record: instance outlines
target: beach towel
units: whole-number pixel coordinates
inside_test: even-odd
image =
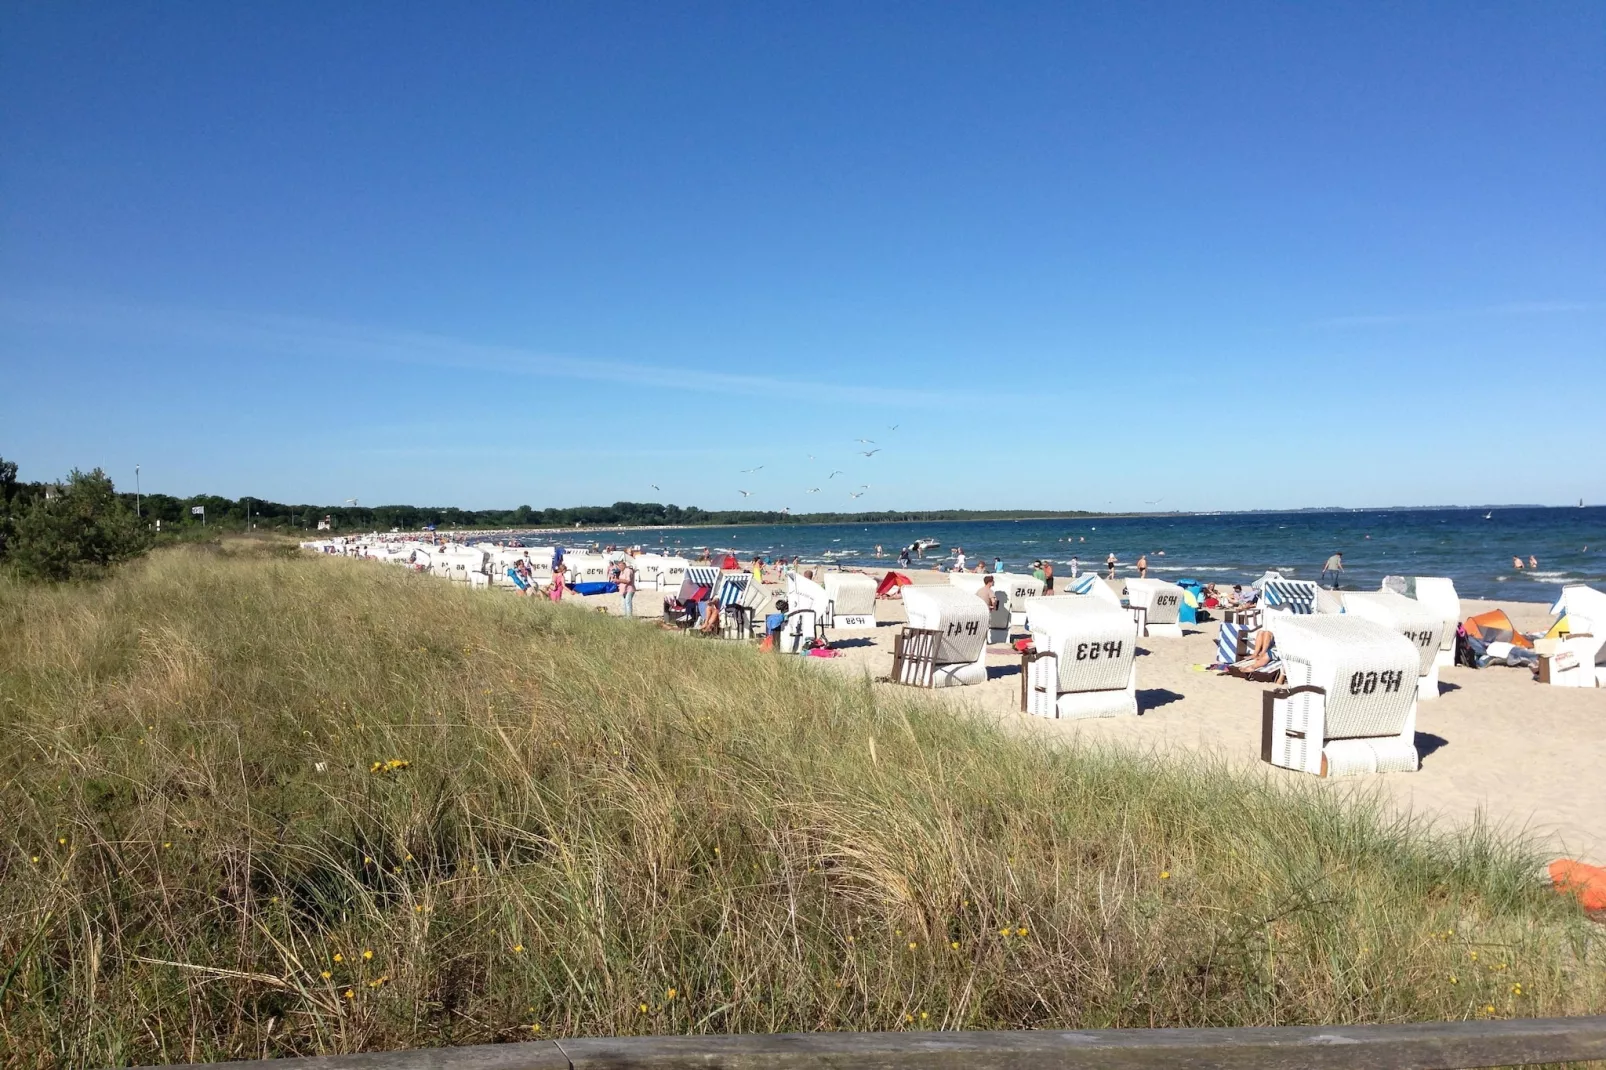
[[[618,583],[602,581],[604,582],[585,582],[568,585],[569,589],[582,596],[588,596],[609,593],[616,593],[618,589]]]
[[[1606,911],[1606,868],[1591,866],[1572,859],[1557,859],[1550,863],[1548,869],[1555,889],[1560,893],[1575,895],[1586,910],[1597,911]]]

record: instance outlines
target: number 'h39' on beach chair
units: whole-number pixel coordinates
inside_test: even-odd
[[[1272,764],[1324,776],[1417,770],[1419,758],[1414,744],[1417,692],[1414,683],[1420,669],[1419,649],[1397,631],[1357,616],[1325,614],[1304,616],[1282,614],[1267,620],[1274,627],[1288,686],[1264,693],[1262,725],[1262,759]]]
[[[1179,616],[1183,595],[1181,587],[1166,581],[1154,579],[1128,579],[1126,585],[1130,612],[1137,625],[1139,637],[1152,636],[1182,638]]]

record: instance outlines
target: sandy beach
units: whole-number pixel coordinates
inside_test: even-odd
[[[1441,669],[1441,697],[1418,704],[1417,744],[1422,757],[1420,771],[1322,780],[1259,762],[1261,693],[1269,687],[1199,669],[1213,660],[1217,624],[1184,625],[1182,639],[1142,639],[1138,663],[1139,716],[1083,720],[1049,720],[1020,713],[1020,656],[1004,644],[990,648],[988,681],[972,686],[921,692],[882,681],[873,685],[920,695],[996,721],[1008,730],[1036,733],[1047,738],[1108,743],[1153,753],[1206,755],[1278,779],[1315,783],[1335,792],[1377,792],[1388,804],[1446,828],[1467,825],[1479,815],[1500,828],[1532,835],[1550,854],[1606,865],[1606,781],[1594,774],[1606,732],[1606,691],[1540,686],[1525,668]],[[877,629],[831,633],[839,658],[809,660],[822,671],[884,679],[890,671],[893,639],[906,618],[900,600],[879,600]],[[1524,631],[1549,626],[1548,604],[1462,599],[1463,617],[1499,606]],[[635,600],[638,617],[658,616],[665,592],[641,591]],[[618,596],[572,597],[574,603],[618,613]],[[906,573],[918,584],[947,584],[946,574],[916,570]]]

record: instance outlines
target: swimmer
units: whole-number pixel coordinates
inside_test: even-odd
[[[1525,567],[1520,557],[1514,555],[1512,561],[1514,569],[1521,570]]]
[[[1528,562],[1528,566],[1530,570],[1537,570],[1539,566],[1536,556],[1530,555]]]

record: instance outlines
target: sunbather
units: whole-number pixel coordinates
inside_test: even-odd
[[[1253,649],[1248,656],[1232,665],[1234,669],[1247,672],[1259,671],[1269,664],[1271,657],[1271,650],[1275,640],[1272,631],[1268,628],[1262,627],[1257,632]]]

